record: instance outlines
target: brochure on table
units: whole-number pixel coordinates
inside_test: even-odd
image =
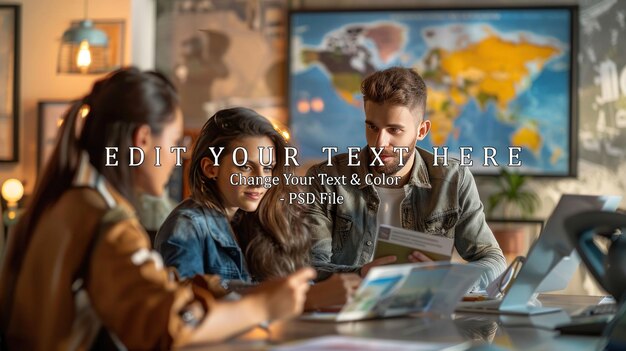
[[[426,262],[420,263],[392,265],[375,267],[370,270],[350,302],[345,305],[338,314],[318,314],[321,318],[316,318],[315,314],[306,316],[305,319],[333,320],[338,322],[351,321],[374,318],[398,316],[418,312],[422,312],[440,316],[449,316],[464,294],[470,290],[483,272],[485,268],[474,265],[445,262]]]

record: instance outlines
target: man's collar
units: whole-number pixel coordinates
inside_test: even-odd
[[[427,167],[419,152],[421,150],[416,147],[413,157],[414,157],[414,161],[408,185],[430,189],[432,187],[429,178]],[[367,187],[367,186],[364,182],[365,176],[369,173],[371,173],[369,169],[370,157],[369,146],[362,148],[359,154],[360,166],[359,164],[357,172],[361,181],[360,189]]]
[[[408,184],[414,186],[430,189],[432,187],[430,181],[427,166],[420,154],[420,149],[417,147],[415,147],[414,158],[414,162],[410,179]]]

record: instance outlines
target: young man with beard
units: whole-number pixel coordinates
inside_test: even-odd
[[[385,257],[372,261],[379,224],[386,224],[435,235],[444,235],[453,239],[456,249],[465,260],[488,268],[477,284],[483,288],[506,268],[504,256],[485,220],[483,208],[473,177],[469,170],[451,159],[448,166],[433,166],[434,157],[432,153],[415,146],[417,142],[425,138],[431,127],[430,121],[425,119],[427,88],[421,77],[413,69],[395,67],[374,73],[362,82],[361,90],[364,98],[366,136],[368,147],[364,147],[359,154],[359,166],[351,166],[348,154],[334,156],[331,167],[325,162],[312,167],[307,173],[316,180],[308,190],[316,194],[335,192],[346,200],[341,204],[315,202],[309,207],[305,217],[314,237],[314,245],[312,249],[313,262],[322,278],[332,272],[357,271],[364,276],[371,267],[396,262],[396,256]],[[351,180],[355,174],[362,180],[366,175],[399,177],[398,187],[387,187],[364,184],[356,185],[347,184],[331,185],[320,184],[319,173],[335,177],[344,175]],[[428,257],[415,250],[408,258],[412,262],[428,261]],[[377,151],[378,161],[371,147]]]

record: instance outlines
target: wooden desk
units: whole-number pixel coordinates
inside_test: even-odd
[[[549,330],[555,325],[569,321],[569,315],[580,311],[590,305],[598,303],[602,297],[586,296],[549,295],[540,295],[539,300],[546,306],[556,306],[564,308],[564,312],[527,317],[484,314],[455,314],[452,319],[432,319],[421,317],[405,317],[345,323],[318,322],[294,320],[273,323],[267,331],[257,328],[239,337],[220,345],[201,345],[185,348],[185,350],[267,350],[282,343],[328,335],[345,335],[386,339],[440,342],[458,342],[469,341],[477,345],[488,343],[510,350],[595,350],[597,345],[602,340],[598,337],[562,336],[557,332]]]

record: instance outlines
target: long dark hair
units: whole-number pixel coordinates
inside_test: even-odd
[[[58,200],[71,186],[77,171],[81,153],[87,152],[92,165],[121,194],[134,204],[133,185],[133,174],[128,166],[129,156],[128,150],[132,143],[132,135],[140,125],[148,125],[155,136],[162,132],[164,126],[175,118],[175,111],[178,107],[178,99],[173,86],[164,76],[155,72],[142,72],[132,67],[115,71],[95,83],[90,93],[74,103],[64,116],[55,148],[42,175],[38,178],[38,182],[28,206],[15,228],[12,238],[15,242],[5,258],[2,272],[13,275],[8,281],[15,281],[38,221],[44,211]],[[108,146],[118,147],[117,159],[119,163],[119,167],[105,167],[105,149]],[[77,137],[77,125],[81,109],[85,104],[89,109],[80,132],[80,137]],[[1,287],[6,290],[13,287]]]
[[[282,182],[283,174],[293,173],[292,167],[285,166],[285,148],[289,145],[267,119],[252,110],[244,108],[232,108],[219,111],[205,123],[199,137],[194,146],[189,176],[192,198],[197,201],[225,215],[223,199],[214,180],[208,178],[202,171],[201,162],[205,157],[213,158],[210,148],[214,146],[216,153],[221,146],[225,148],[220,156],[220,160],[231,154],[235,142],[241,138],[251,136],[266,136],[271,139],[275,147],[276,159],[273,175],[281,177],[281,182],[268,190],[254,213],[238,211],[234,225],[236,231],[248,237],[252,238],[245,249],[246,262],[253,277],[260,280],[271,277],[284,276],[309,263],[310,236],[304,225],[298,220],[301,216],[302,208],[295,204],[289,205],[280,200],[288,191],[296,191]]]

